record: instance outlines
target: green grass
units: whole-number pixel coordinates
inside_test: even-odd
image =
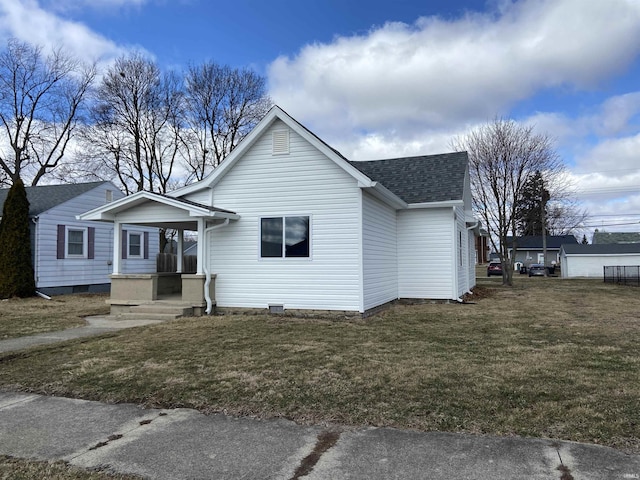
[[[109,296],[102,294],[76,294],[72,295],[55,296],[49,301],[39,297],[21,299],[16,298],[0,300],[0,340],[4,339],[36,334],[76,327],[86,325],[83,317],[92,315],[109,314],[109,308],[105,301]]]
[[[305,319],[262,315],[232,315],[189,319],[110,334],[104,337],[39,348],[0,358],[0,384],[3,388],[116,402],[133,402],[156,407],[192,407],[202,411],[266,417],[286,417],[302,423],[326,422],[353,425],[366,425],[485,434],[546,437],[597,443],[635,452],[640,452],[640,348],[640,290],[590,281],[517,277],[514,288],[502,287],[499,279],[480,279],[474,304],[450,304],[398,305],[374,317],[362,320]]]

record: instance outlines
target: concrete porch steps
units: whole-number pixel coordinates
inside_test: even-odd
[[[123,312],[117,315],[117,319],[127,319],[131,320],[135,319],[158,320],[165,321],[185,317],[194,316],[194,311],[193,306],[184,304],[158,303],[153,304],[133,305],[129,307],[128,312]]]

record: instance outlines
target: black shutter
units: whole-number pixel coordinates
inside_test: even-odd
[[[144,240],[143,244],[144,252],[144,259],[149,259],[149,232],[144,232]]]
[[[94,259],[95,257],[95,227],[88,227],[88,259]]]
[[[127,245],[128,239],[127,230],[122,230],[122,236],[121,234],[122,242],[122,259],[127,259]]]
[[[65,225],[57,225],[57,259],[65,259],[65,237],[66,229]]]

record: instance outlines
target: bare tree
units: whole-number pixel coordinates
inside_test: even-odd
[[[96,176],[116,179],[127,193],[145,190],[163,193],[168,191],[173,171],[182,148],[183,98],[180,78],[172,73],[162,74],[156,64],[139,54],[133,54],[128,57],[120,57],[106,73],[96,91],[96,100],[92,110],[92,123],[84,131],[86,154],[91,160],[91,169]]]
[[[10,39],[6,48],[0,55],[0,167],[5,177],[12,183],[22,178],[30,180],[31,185],[35,185],[47,174],[59,166],[80,119],[83,102],[95,77],[96,70],[94,65],[86,65],[66,55],[58,48],[46,56],[42,52],[42,48]]]
[[[563,165],[555,151],[550,136],[533,133],[533,126],[522,126],[512,120],[497,119],[475,129],[465,136],[453,140],[452,145],[456,150],[466,150],[469,156],[471,185],[474,209],[488,229],[492,248],[499,253],[503,268],[503,284],[512,285],[515,255],[509,256],[509,248],[517,249],[516,231],[517,211],[523,195],[523,188],[536,171],[540,171],[545,179],[550,179],[559,175],[563,170]],[[513,245],[508,244],[507,236],[513,235]]]
[[[187,162],[192,177],[199,181],[223,160],[253,128],[272,106],[272,102],[266,93],[265,78],[248,69],[236,69],[211,62],[207,62],[201,65],[190,67],[186,75],[186,90],[188,121],[190,133],[186,142],[190,147]]]
[[[549,235],[568,235],[572,234],[577,235],[586,228],[584,226],[588,217],[588,211],[581,207],[575,199],[571,197],[556,199],[552,199],[549,205],[547,219]]]

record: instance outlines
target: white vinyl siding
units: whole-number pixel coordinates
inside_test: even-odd
[[[453,212],[451,208],[402,210],[398,212],[397,227],[398,249],[398,293],[400,298],[427,299],[452,299],[454,288],[454,271],[457,267]]]
[[[76,220],[75,216],[106,203],[106,191],[111,189],[114,201],[125,196],[111,184],[106,183],[40,214],[36,226],[36,234],[35,259],[34,263],[37,288],[105,284],[111,283],[109,276],[112,272],[113,244],[113,224],[101,222],[85,222]],[[57,230],[59,225],[64,225],[66,230],[95,228],[94,245],[94,258],[57,258]],[[135,268],[135,270],[126,270],[127,273],[149,273],[155,271],[155,252],[149,260],[139,259],[128,262],[127,268]],[[148,229],[150,232],[150,251],[157,252],[159,243],[157,229]],[[87,238],[85,233],[85,243]]]
[[[563,278],[587,277],[604,279],[604,266],[627,266],[640,265],[640,254],[613,255],[588,255],[572,254],[561,256],[561,274]]]
[[[460,208],[457,212],[455,225],[456,225],[455,237],[458,249],[456,256],[457,276],[457,283],[456,298],[459,297],[470,290],[468,275],[468,250],[467,233],[464,213]]]
[[[396,211],[365,192],[362,196],[363,208],[363,271],[364,293],[364,309],[367,310],[398,298],[397,234]]]
[[[216,274],[216,302],[219,307],[267,308],[269,304],[284,305],[284,309],[361,310],[360,227],[360,191],[355,180],[295,132],[290,132],[290,155],[272,156],[272,131],[288,128],[282,121],[275,121],[261,136],[214,188],[214,206],[236,212],[242,217],[225,227],[212,232],[209,246],[211,254],[211,271]],[[312,247],[311,258],[288,258],[284,261],[265,261],[259,257],[260,218],[279,216],[311,216],[310,238]]]

